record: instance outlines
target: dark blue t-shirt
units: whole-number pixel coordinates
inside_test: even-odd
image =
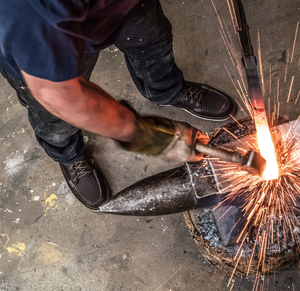
[[[0,67],[9,72],[18,79],[23,80],[20,70],[34,76],[53,81],[63,81],[78,77],[80,72],[80,64],[84,53],[91,53],[96,52],[112,44],[117,36],[118,29],[129,11],[137,4],[140,0],[2,0],[0,6]]]

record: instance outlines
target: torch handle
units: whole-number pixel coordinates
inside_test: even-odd
[[[200,152],[206,155],[208,155],[214,158],[218,158],[222,161],[226,161],[227,162],[243,164],[245,157],[235,152],[230,152],[224,149],[217,148],[213,147],[200,143],[196,143],[195,150],[196,148],[196,151]]]

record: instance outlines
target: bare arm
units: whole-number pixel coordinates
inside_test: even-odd
[[[54,115],[81,129],[98,134],[105,137],[127,142],[131,141],[133,135],[135,131],[135,115],[129,110],[120,104],[106,92],[98,86],[80,77],[71,80],[60,82],[54,82],[32,76],[22,71],[26,83],[37,101],[46,109]]]

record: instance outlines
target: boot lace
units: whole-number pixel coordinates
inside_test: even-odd
[[[190,87],[186,98],[184,99],[189,100],[192,105],[195,100],[196,102],[196,106],[197,106],[201,105],[201,101],[202,95],[206,89],[204,88],[201,89],[197,88]]]
[[[86,168],[88,167],[85,164],[84,166],[84,161],[81,161],[77,163],[69,167],[71,168],[68,169],[72,169],[74,173],[75,176],[74,181],[77,179],[79,179],[84,176],[92,172]]]

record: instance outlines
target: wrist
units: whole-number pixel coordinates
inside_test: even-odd
[[[149,155],[158,155],[170,144],[174,137],[175,133],[175,127],[174,123],[170,120],[165,118],[155,117],[141,117],[136,114],[136,127],[134,133],[129,142],[120,142],[120,145],[126,150]]]
[[[120,129],[120,133],[119,138],[115,139],[121,142],[128,143],[132,142],[133,141],[137,131],[137,118],[135,115],[135,114],[128,110],[125,111],[128,111],[124,114],[123,119],[124,120],[123,127],[124,128]]]

